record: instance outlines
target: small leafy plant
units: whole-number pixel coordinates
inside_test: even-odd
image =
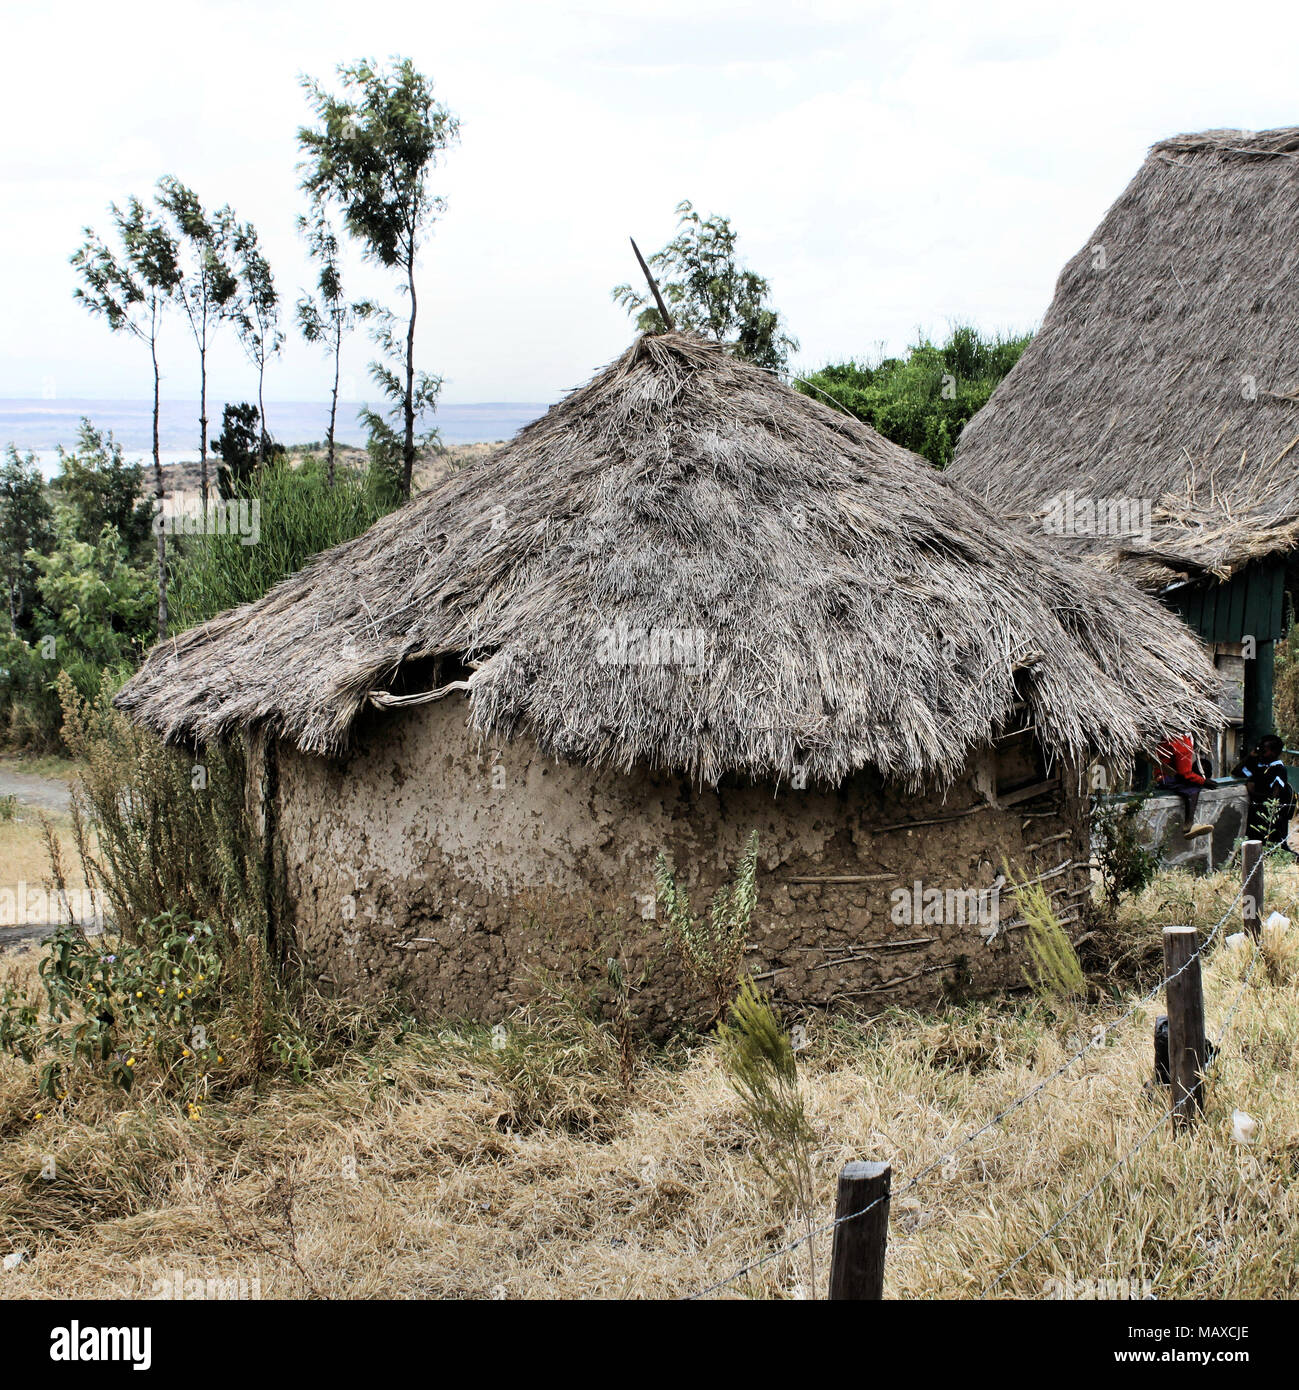
[[[209,1024],[219,1008],[222,958],[210,926],[169,916],[158,920],[150,947],[86,936],[77,926],[61,925],[49,941],[38,971],[43,1000],[23,996],[11,983],[0,990],[0,1048],[33,1065],[44,1058],[38,1091],[51,1099],[66,1094],[73,1071],[84,1066],[130,1092],[138,1074],[149,1068],[181,1082],[180,1090],[196,1090],[199,1073],[225,1063]]]
[[[745,945],[757,899],[756,870],[759,841],[756,830],[751,833],[732,881],[717,890],[706,920],[694,916],[686,889],[679,883],[665,856],[661,852],[656,859],[655,874],[658,898],[665,910],[668,935],[691,975],[705,991],[712,1009],[708,1025],[722,1017],[736,992]]]
[[[1107,906],[1113,911],[1121,897],[1140,892],[1152,881],[1158,869],[1158,856],[1141,842],[1139,820],[1146,798],[1138,796],[1119,801],[1096,798],[1092,808],[1091,822],[1094,848],[1102,881],[1102,889]]]

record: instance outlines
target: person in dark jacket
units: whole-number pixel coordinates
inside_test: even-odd
[[[1249,799],[1247,837],[1273,844],[1287,845],[1290,821],[1295,809],[1295,793],[1289,782],[1285,766],[1282,760],[1283,746],[1281,739],[1275,735],[1266,735],[1238,764],[1232,774],[1246,780]]]

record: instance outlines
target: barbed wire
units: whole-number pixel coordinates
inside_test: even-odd
[[[1051,1073],[1005,1107],[984,1124],[917,1171],[896,1193],[888,1190],[859,1210],[846,1214],[804,1233],[786,1245],[743,1266],[730,1275],[691,1294],[684,1301],[696,1301],[729,1286],[750,1273],[796,1250],[808,1242],[836,1230],[838,1226],[860,1218],[894,1195],[902,1196],[933,1172],[943,1167],[958,1154],[1022,1107],[1082,1058],[1100,1046],[1100,1039],[1094,1037]],[[1118,1018],[1103,1026],[1102,1038],[1129,1020],[1186,970],[1208,949],[1243,898],[1253,879],[1262,869],[1265,857],[1261,855],[1208,935],[1180,967],[1159,981]],[[1166,1115],[1139,1141],[1138,1148],[1167,1116]],[[1091,1189],[1075,1206],[1079,1206],[1097,1189]],[[1076,1207],[1066,1212],[1061,1221],[1067,1218]]]

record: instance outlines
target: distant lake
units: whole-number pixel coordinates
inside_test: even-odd
[[[110,431],[128,459],[149,460],[152,448],[152,403],[146,400],[36,399],[0,399],[0,450],[13,443],[21,453],[34,452],[47,474],[55,467],[58,446],[69,450],[75,445],[81,417],[88,416],[97,429]],[[494,402],[440,406],[434,420],[446,444],[504,440],[549,408],[545,403]],[[290,446],[324,439],[328,424],[328,402],[267,402],[267,426],[274,439]],[[198,458],[198,402],[163,400],[160,409],[160,450],[164,464]],[[336,436],[340,443],[362,446],[366,440],[357,420],[360,402],[339,403]],[[209,438],[220,432],[223,402],[209,402]]]

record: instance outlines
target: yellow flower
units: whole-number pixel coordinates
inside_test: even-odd
[[[185,1048],[183,1051],[183,1056],[188,1058],[191,1054],[189,1049]]]
[[[142,998],[142,991],[137,990],[139,991],[136,991],[136,997],[138,998]]]
[[[43,1112],[38,1112],[34,1115],[36,1120],[41,1120],[43,1117]]]
[[[132,1057],[128,1058],[126,1065],[129,1067],[134,1067],[136,1058]]]

